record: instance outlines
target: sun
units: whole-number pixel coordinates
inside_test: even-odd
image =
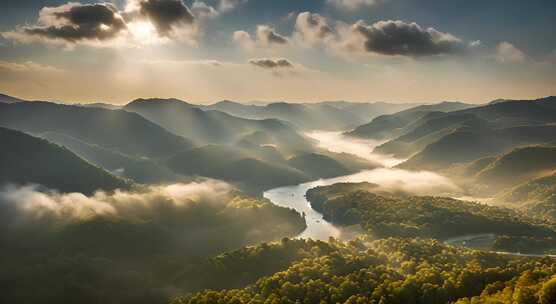
[[[152,23],[147,21],[138,21],[127,24],[128,29],[131,34],[136,41],[142,44],[151,44],[159,42],[160,39],[157,34],[156,29]]]

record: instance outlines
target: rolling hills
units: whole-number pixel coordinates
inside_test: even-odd
[[[556,125],[543,125],[539,126],[522,126],[503,129],[475,129],[471,127],[464,127],[457,129],[451,133],[428,145],[421,151],[399,166],[406,169],[419,169],[442,170],[447,169],[453,164],[471,162],[489,156],[494,156],[511,151],[515,147],[526,145],[530,145],[547,143],[556,139]]]
[[[292,128],[283,122],[273,119],[258,120],[241,118],[219,111],[213,110],[204,111],[191,104],[175,99],[137,99],[124,107],[126,111],[135,112],[177,134],[193,140],[200,145],[211,144],[232,144],[250,134],[261,133],[265,135],[269,144],[277,145],[282,151],[289,153],[311,149],[310,144]]]
[[[441,115],[441,112],[450,112],[473,107],[473,105],[457,102],[441,102],[441,103],[429,105],[423,105],[404,110],[393,114],[379,116],[375,118],[369,123],[361,125],[350,131],[345,133],[346,135],[360,138],[381,139],[389,139],[403,134],[403,128],[424,117],[432,117],[429,115]]]
[[[224,100],[214,104],[202,107],[205,109],[210,109],[222,111],[238,117],[257,119],[277,119],[288,122],[300,129],[305,130],[322,130],[341,131],[353,128],[370,120],[378,115],[389,114],[415,106],[410,104],[370,103],[356,103],[343,101],[311,103],[298,103],[276,102],[265,105],[246,105],[231,101]]]
[[[155,158],[164,157],[191,148],[193,144],[189,140],[171,133],[137,114],[124,111],[56,104],[47,102],[25,102],[10,104],[0,104],[0,126],[11,128],[34,134],[53,132],[64,134],[91,144],[94,144],[129,155],[151,157]]]
[[[40,133],[40,137],[44,138],[52,142],[65,147],[81,157],[94,164],[118,175],[133,180],[138,183],[158,183],[182,181],[186,180],[186,177],[178,175],[157,161],[149,158],[131,156],[96,145],[87,143],[67,135],[51,132]]]
[[[0,128],[0,140],[2,147],[0,154],[0,184],[17,184],[21,185],[32,184],[37,184],[64,192],[78,192],[90,194],[98,190],[112,190],[129,187],[130,183],[114,176],[100,168],[95,166],[80,158],[68,150],[44,140],[17,131],[4,128]]]

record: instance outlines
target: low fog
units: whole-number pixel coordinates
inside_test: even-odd
[[[44,218],[54,218],[60,222],[89,219],[95,216],[107,216],[130,217],[141,215],[145,215],[146,212],[170,206],[176,208],[186,208],[192,204],[202,203],[212,205],[219,204],[224,205],[229,198],[230,186],[224,182],[210,181],[184,184],[182,183],[158,186],[145,186],[133,191],[127,191],[117,190],[111,194],[100,190],[90,197],[80,193],[60,193],[54,190],[42,189],[36,185],[17,186],[13,185],[4,186],[0,191],[0,209],[11,209],[11,213],[16,212],[20,221],[22,217],[28,220]]]
[[[306,135],[318,141],[318,146],[331,151],[341,153],[341,152],[353,154],[365,159],[381,164],[384,168],[363,171],[352,175],[324,180],[314,182],[309,184],[316,186],[341,182],[367,182],[374,183],[380,186],[378,190],[387,191],[400,192],[399,191],[415,195],[447,195],[460,194],[461,190],[448,178],[430,171],[409,171],[392,167],[404,161],[403,159],[398,159],[385,155],[373,153],[373,148],[382,143],[380,141],[370,140],[365,140],[344,136],[338,132],[317,132],[307,133]]]
[[[384,142],[368,139],[361,139],[343,136],[341,132],[327,132],[315,131],[306,133],[305,135],[317,141],[317,146],[321,148],[326,149],[332,152],[341,153],[349,153],[381,165],[387,167],[391,167],[401,163],[405,160],[396,158],[386,155],[382,155],[373,153],[373,149]]]
[[[229,278],[219,279],[213,272],[228,270],[213,267],[210,258],[221,253],[260,243],[298,235],[305,227],[305,220],[294,210],[279,207],[268,201],[244,196],[226,183],[211,180],[203,182],[140,187],[131,191],[97,192],[90,196],[79,193],[64,194],[35,185],[16,186],[11,184],[0,189],[0,264],[0,282],[12,292],[0,294],[0,303],[166,303],[172,296],[220,284],[225,287],[235,282]]]

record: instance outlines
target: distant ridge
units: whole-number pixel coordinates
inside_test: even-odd
[[[25,102],[27,100],[25,100],[11,96],[3,94],[0,93],[0,103],[6,103],[8,104],[21,102]]]
[[[108,190],[113,190],[117,188],[125,188],[129,186],[128,182],[118,178],[82,159],[67,149],[51,143],[45,140],[31,136],[22,132],[0,127],[0,141],[3,145],[0,151],[0,183],[38,184],[64,192],[79,192],[90,194],[99,189]]]

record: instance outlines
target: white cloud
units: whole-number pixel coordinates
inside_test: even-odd
[[[221,13],[213,7],[202,1],[197,0],[195,1],[194,1],[191,7],[191,10],[196,17],[199,18],[216,18]]]
[[[17,26],[14,30],[0,33],[3,38],[18,43],[42,43],[62,46],[70,50],[77,45],[85,45],[97,47],[133,47],[145,44],[163,43],[175,40],[187,42],[191,45],[196,45],[199,29],[195,17],[187,5],[181,0],[127,0],[124,10],[119,10],[115,5],[108,3],[83,4],[72,2],[54,7],[44,7],[39,11],[39,15],[35,24]],[[211,13],[210,8],[206,8],[203,12],[204,16]],[[197,4],[197,11],[201,10],[201,4]]]
[[[254,39],[248,32],[244,31],[235,31],[232,36],[233,41],[244,50],[248,52],[252,52],[258,48],[264,49],[282,46],[285,46],[289,44],[289,38],[286,37],[276,32],[274,28],[268,25],[258,25],[256,31],[256,35]]]
[[[360,9],[364,7],[369,7],[381,4],[387,0],[327,0],[327,3],[338,9],[349,11],[354,11]]]
[[[245,31],[235,31],[233,34],[232,38],[234,42],[244,50],[248,52],[251,52],[255,50],[256,46],[256,42],[252,39],[250,34]]]
[[[304,46],[312,46],[320,44],[325,44],[329,41],[334,38],[334,33],[326,18],[318,14],[307,12],[303,12],[298,15],[296,19],[294,37],[297,42]]]
[[[496,57],[499,62],[504,63],[518,63],[524,61],[526,58],[526,54],[512,44],[508,42],[503,42],[498,45],[496,51]]]

